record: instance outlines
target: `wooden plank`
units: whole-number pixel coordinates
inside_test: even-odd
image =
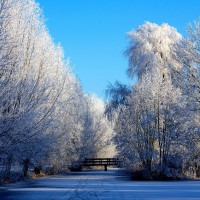
[[[121,162],[118,158],[86,158],[83,162],[82,166],[103,166],[107,165],[105,166],[117,165]]]

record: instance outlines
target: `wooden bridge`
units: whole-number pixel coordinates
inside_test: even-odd
[[[82,168],[80,167],[87,166],[104,166],[104,170],[107,171],[107,166],[118,166],[122,163],[121,162],[118,158],[85,158],[83,162],[78,165],[78,167],[76,164],[76,168],[80,170]],[[72,167],[73,169],[73,166]]]

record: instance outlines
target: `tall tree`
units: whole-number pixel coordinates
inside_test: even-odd
[[[115,140],[119,154],[124,158],[125,164],[125,168],[133,173],[140,170],[139,176],[145,178],[179,178],[183,176],[192,176],[197,172],[191,173],[190,172],[194,162],[197,167],[198,137],[198,127],[195,114],[189,107],[187,91],[181,85],[185,85],[188,81],[188,76],[183,77],[179,76],[188,71],[180,60],[179,56],[176,57],[174,52],[177,46],[180,47],[184,40],[187,45],[188,40],[185,40],[175,29],[166,24],[158,25],[147,22],[145,24],[128,33],[129,43],[125,55],[129,60],[129,67],[127,71],[130,78],[137,77],[138,79],[137,83],[131,87],[131,92],[126,94],[120,89],[125,87],[109,87],[110,99],[107,104],[107,115],[112,110],[120,109],[116,116],[115,127],[116,136]],[[181,50],[179,49],[178,53],[184,55],[185,49]],[[192,59],[187,52],[188,58]],[[185,56],[184,59],[189,60]]]
[[[1,17],[0,22],[0,41],[1,45],[0,52],[0,82],[1,86],[0,97],[1,102],[0,107],[0,128],[0,147],[1,151],[0,155],[4,171],[0,174],[9,179],[11,166],[24,165],[24,170],[23,174],[25,175],[30,163],[34,164],[35,166],[44,164],[51,154],[58,155],[54,154],[60,150],[55,148],[55,144],[59,143],[61,137],[66,136],[71,132],[60,129],[66,121],[60,125],[61,119],[69,115],[69,113],[62,111],[67,107],[75,106],[76,98],[82,91],[79,81],[71,72],[68,62],[63,62],[63,50],[59,45],[55,45],[45,26],[41,10],[38,4],[33,0],[2,0],[0,3],[0,13]],[[72,95],[77,92],[77,95]],[[56,159],[53,161],[56,163]]]
[[[135,30],[133,30],[127,33],[127,37],[129,40],[129,44],[125,52],[125,56],[129,59],[129,66],[127,70],[127,73],[130,78],[132,78],[137,75],[140,79],[144,73],[148,71],[154,72],[158,70],[162,71],[162,76],[170,76],[170,67],[171,65],[177,69],[181,67],[181,64],[174,59],[173,59],[171,51],[171,46],[177,43],[181,39],[181,35],[177,32],[175,28],[172,27],[165,23],[160,26],[153,23],[147,22],[140,26]]]

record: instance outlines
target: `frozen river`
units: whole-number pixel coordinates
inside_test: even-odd
[[[79,172],[73,172],[62,175],[49,176],[32,180],[29,180],[8,185],[4,186],[0,186],[0,200],[70,200],[88,200],[92,199],[97,200],[101,199],[106,200],[127,200],[148,200],[162,200],[195,200],[200,199],[200,181],[131,181],[128,177],[122,176],[118,176],[117,170],[113,169],[109,169],[108,171],[98,171],[90,170]]]

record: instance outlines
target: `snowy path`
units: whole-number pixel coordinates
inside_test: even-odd
[[[91,199],[98,200],[98,199],[109,200],[113,199],[114,200],[144,200],[156,200],[160,199],[167,200],[195,200],[200,199],[200,181],[168,181],[164,182],[160,181],[131,181],[128,177],[118,176],[117,171],[113,169],[111,171],[110,168],[107,172],[103,171],[86,171],[74,173],[70,173],[63,175],[57,175],[40,178],[38,179],[25,181],[14,184],[4,186],[0,186],[0,200],[44,200],[79,200],[87,200]]]

